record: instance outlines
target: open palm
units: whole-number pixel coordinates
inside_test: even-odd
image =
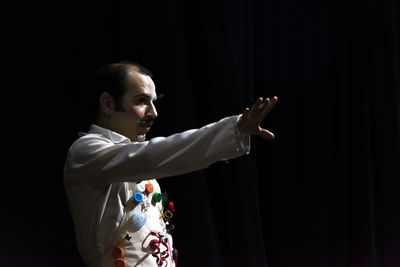
[[[240,132],[245,134],[258,135],[266,139],[270,140],[274,139],[274,134],[266,129],[263,129],[260,125],[262,121],[266,116],[273,108],[279,99],[275,95],[271,100],[267,97],[264,101],[261,97],[254,103],[250,110],[248,107],[244,110],[238,121],[237,125]]]

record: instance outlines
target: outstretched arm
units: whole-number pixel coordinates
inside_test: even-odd
[[[266,139],[270,140],[274,139],[274,134],[267,129],[263,129],[260,125],[262,121],[266,116],[273,108],[279,99],[275,95],[271,100],[267,97],[264,101],[261,97],[254,103],[250,110],[248,107],[244,110],[238,121],[237,125],[238,129],[241,133],[254,135],[258,135]]]

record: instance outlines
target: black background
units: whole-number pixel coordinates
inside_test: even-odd
[[[3,151],[1,247],[0,266],[82,266],[75,243],[74,234],[62,183],[62,170],[66,152],[77,133],[88,128],[86,104],[91,73],[100,65],[126,59],[139,62],[153,72],[158,93],[165,93],[165,98],[157,105],[159,116],[150,136],[166,135],[203,125],[240,112],[258,97],[279,96],[279,103],[262,125],[274,132],[277,138],[272,142],[252,137],[252,154],[224,163],[217,163],[204,170],[158,181],[176,205],[174,242],[180,253],[179,266],[400,266],[400,180],[400,81],[399,2],[395,0],[300,0],[164,1],[20,1],[3,4],[2,13],[3,70],[2,75]]]

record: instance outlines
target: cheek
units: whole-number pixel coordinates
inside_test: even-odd
[[[139,107],[138,107],[135,106],[130,109],[129,113],[132,118],[142,118],[144,113],[144,109]]]

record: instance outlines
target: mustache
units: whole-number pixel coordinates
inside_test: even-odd
[[[146,126],[148,127],[153,125],[154,123],[154,119],[150,118],[142,118],[138,120],[139,125],[142,126]]]

